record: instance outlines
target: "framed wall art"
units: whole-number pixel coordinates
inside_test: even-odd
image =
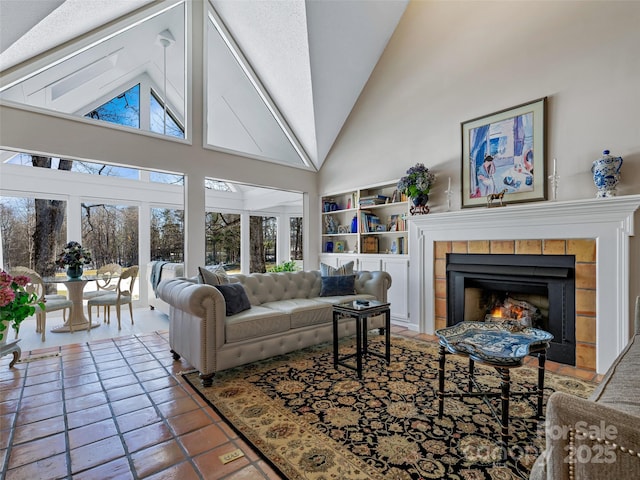
[[[546,177],[546,142],[545,138],[546,118],[546,97],[531,102],[461,123],[462,143],[462,208],[490,205],[491,195],[501,194],[504,204],[545,200],[547,196]]]

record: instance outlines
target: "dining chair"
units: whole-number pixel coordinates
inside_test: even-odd
[[[102,295],[115,291],[117,287],[117,280],[122,272],[122,267],[116,263],[110,263],[99,268],[96,273],[96,282],[97,290],[91,291],[83,292],[83,300],[89,300]],[[103,314],[106,315],[107,306],[103,304]],[[97,315],[99,318],[100,309],[97,307]]]
[[[10,269],[9,273],[13,276],[21,275],[31,278],[28,287],[34,291],[38,297],[37,301],[44,303],[45,309],[36,308],[36,333],[41,333],[41,340],[45,342],[46,326],[46,314],[49,312],[63,310],[63,320],[66,321],[66,313],[68,308],[70,312],[73,307],[73,302],[64,295],[58,294],[46,294],[46,289],[42,277],[35,271],[27,267],[18,266]],[[15,334],[17,339],[19,331],[19,327]]]
[[[118,279],[115,291],[109,292],[95,297],[89,300],[88,305],[89,325],[91,325],[91,306],[105,306],[107,310],[103,322],[110,323],[110,307],[115,305],[118,322],[118,329],[121,330],[121,305],[128,304],[131,318],[131,323],[134,324],[133,315],[133,310],[132,306],[134,285],[138,274],[139,266],[133,266],[123,270]]]

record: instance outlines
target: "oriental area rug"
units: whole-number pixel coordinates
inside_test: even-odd
[[[477,397],[446,399],[443,419],[437,419],[438,344],[393,336],[390,365],[373,355],[364,359],[363,378],[359,381],[355,371],[342,367],[334,370],[332,346],[325,344],[217,373],[211,387],[202,387],[196,372],[184,375],[190,385],[280,472],[283,478],[323,480],[334,479],[420,479],[499,480],[527,478],[533,463],[544,447],[544,420],[535,420],[536,397],[512,397],[510,404],[510,443],[505,450],[500,444],[500,427],[491,410],[499,411],[498,399],[485,400]],[[558,390],[586,397],[593,391],[595,385],[572,378],[545,372],[545,402],[552,392]],[[446,390],[460,389],[467,384],[468,359],[449,354],[446,366]],[[535,391],[538,370],[525,366],[511,370],[511,391]],[[482,388],[499,389],[500,379],[495,369],[476,364],[476,381]],[[355,349],[352,338],[341,342],[340,353],[346,355]],[[383,336],[372,335],[369,348],[382,350]]]

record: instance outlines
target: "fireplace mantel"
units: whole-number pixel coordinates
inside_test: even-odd
[[[630,275],[640,275],[638,266],[632,267],[632,261],[638,262],[638,241],[631,245],[630,237],[634,237],[634,218],[640,206],[640,195],[556,202],[545,202],[508,205],[504,207],[467,209],[451,212],[411,217],[409,224],[411,252],[410,284],[411,312],[416,312],[420,322],[418,327],[421,332],[434,333],[435,318],[434,291],[434,243],[440,241],[553,239],[595,239],[597,245],[596,262],[596,368],[599,373],[605,372],[627,343],[630,335]]]

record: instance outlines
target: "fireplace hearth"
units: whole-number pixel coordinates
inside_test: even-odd
[[[489,317],[497,316],[499,309],[504,314],[508,307],[509,315],[514,315],[516,310],[525,304],[529,310],[528,317],[521,319],[522,323],[546,330],[555,335],[547,354],[550,360],[570,365],[576,365],[576,350],[575,327],[576,318],[575,297],[575,270],[576,260],[574,255],[475,254],[448,253],[446,258],[447,306],[447,326],[453,325],[463,321],[483,321]]]

